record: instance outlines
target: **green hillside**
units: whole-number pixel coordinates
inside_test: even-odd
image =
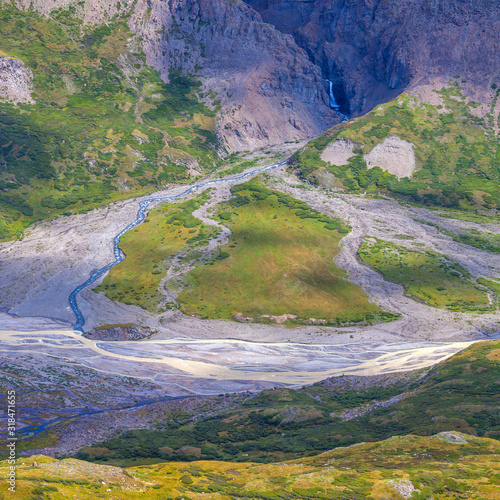
[[[313,499],[362,500],[400,500],[404,498],[414,500],[497,499],[500,482],[500,442],[454,432],[446,432],[431,437],[407,436],[330,451],[316,457],[265,465],[252,463],[239,464],[216,461],[181,462],[126,468],[91,464],[73,459],[57,460],[43,456],[23,457],[18,467],[16,493],[5,492],[1,498],[29,500],[77,498],[81,500],[99,498],[128,499],[222,499],[298,500]],[[7,468],[7,462],[0,462],[0,470]]]
[[[144,54],[137,51],[124,17],[116,18],[102,26],[84,26],[71,9],[52,13],[52,17],[5,7],[0,10],[0,54],[21,59],[34,74],[34,104],[18,104],[0,103],[0,160],[3,166],[0,172],[0,239],[22,234],[22,229],[31,221],[70,211],[82,211],[115,199],[154,189],[167,183],[191,180],[191,176],[215,169],[217,139],[213,132],[218,101],[210,108],[200,101],[204,98],[210,104],[215,96],[203,96],[196,76],[184,76],[175,71],[170,73],[170,82],[165,85],[157,71],[146,64]]]
[[[321,169],[327,169],[336,177],[338,186],[352,193],[371,192],[388,193],[426,204],[466,209],[489,208],[498,208],[500,201],[498,190],[500,175],[500,139],[495,131],[498,124],[498,117],[493,114],[500,92],[496,85],[491,91],[490,112],[483,118],[476,116],[475,111],[480,104],[465,98],[458,78],[436,93],[442,98],[443,105],[434,105],[423,103],[410,94],[403,94],[393,101],[378,106],[366,115],[338,125],[309,143],[305,149],[293,156],[291,169],[301,177],[317,184],[321,176]],[[413,144],[417,163],[417,170],[411,179],[406,178],[400,179],[376,167],[369,170],[363,156],[390,136],[396,136]],[[333,166],[320,159],[321,154],[331,142],[342,139],[354,143],[354,156],[350,158],[347,165]]]
[[[362,260],[380,272],[388,280],[402,284],[409,295],[436,307],[445,307],[449,310],[467,312],[488,312],[495,311],[497,307],[496,303],[491,305],[488,296],[488,292],[495,291],[495,286],[487,287],[489,284],[480,279],[476,283],[466,269],[451,260],[444,255],[432,250],[419,251],[375,238],[366,238],[359,249],[358,254]]]

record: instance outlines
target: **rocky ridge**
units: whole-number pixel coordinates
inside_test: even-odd
[[[131,323],[126,324],[106,325],[94,328],[90,331],[85,333],[84,337],[92,340],[109,341],[117,341],[140,340],[150,337],[154,333],[151,329],[142,327]]]

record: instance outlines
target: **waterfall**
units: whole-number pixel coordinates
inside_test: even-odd
[[[333,82],[329,80],[327,80],[329,83],[329,104],[332,109],[338,110],[340,106],[337,104],[333,93]]]

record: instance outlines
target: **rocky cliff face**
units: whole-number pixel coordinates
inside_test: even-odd
[[[333,81],[335,96],[344,112],[359,115],[369,111],[374,105],[393,98],[406,88],[438,79],[446,80],[458,74],[469,82],[471,93],[485,95],[491,84],[500,79],[500,3],[493,0],[319,0],[298,2],[290,0],[246,0],[262,17],[264,21],[272,24],[281,31],[292,35],[299,46],[306,50],[311,60],[321,68],[323,78]]]
[[[444,81],[456,75],[468,81],[470,93],[480,100],[492,83],[500,79],[500,4],[494,0],[308,0],[181,0],[15,0],[16,6],[27,9],[32,7],[47,15],[57,8],[71,8],[88,23],[100,23],[118,14],[126,14],[130,28],[136,35],[135,41],[146,53],[148,63],[160,70],[167,80],[169,68],[181,68],[186,72],[201,75],[206,90],[216,91],[221,108],[216,129],[229,150],[251,149],[272,144],[311,137],[339,122],[340,116],[329,107],[328,80],[333,83],[334,96],[343,113],[360,116],[377,104],[392,99],[407,88]]]
[[[0,100],[6,100],[17,103],[32,103],[35,101],[31,98],[32,82],[32,72],[18,59],[0,56]]]
[[[313,136],[326,127],[339,122],[339,116],[329,108],[327,94],[322,86],[319,68],[312,64],[303,50],[299,48],[291,37],[261,22],[260,16],[245,4],[240,2],[192,1],[173,1],[171,5],[172,24],[163,51],[167,57],[162,63],[204,75],[207,87],[217,91],[222,107],[219,129],[230,149],[248,149]]]
[[[113,0],[76,2],[71,0],[17,0],[17,6],[26,9],[32,7],[47,15],[57,8],[74,8],[76,14],[89,23],[100,23],[118,13],[128,13],[128,24],[136,36],[136,41],[145,52],[148,63],[160,70],[166,81],[170,68],[181,68],[184,72],[200,75],[206,90],[216,91],[221,108],[217,124],[217,131],[229,150],[243,150],[312,137],[339,122],[341,117],[329,107],[328,94],[322,84],[320,70],[290,36],[262,22],[260,16],[248,5],[239,1],[195,0],[153,0],[121,1]]]

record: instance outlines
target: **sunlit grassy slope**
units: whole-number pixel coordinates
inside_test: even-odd
[[[491,91],[490,111],[484,119],[474,115],[479,104],[465,98],[457,78],[447,86],[436,93],[442,98],[443,105],[433,105],[419,102],[413,95],[403,94],[393,101],[378,106],[366,115],[336,126],[309,143],[308,147],[294,155],[291,168],[300,176],[314,183],[318,182],[317,172],[320,167],[328,169],[337,179],[337,183],[350,192],[380,192],[393,194],[430,205],[436,205],[466,209],[497,208],[500,202],[498,183],[500,179],[500,141],[495,129],[498,124],[498,117],[493,112],[500,94],[500,89],[495,86]],[[417,170],[411,179],[405,178],[400,180],[376,167],[368,171],[363,155],[369,152],[386,138],[395,136],[413,143],[417,164]],[[350,140],[355,146],[354,155],[347,165],[333,166],[321,160],[320,155],[333,140]]]
[[[433,306],[444,307],[453,310],[491,310],[490,304],[487,293],[488,289],[473,282],[469,273],[462,267],[451,261],[443,255],[431,250],[423,251],[418,251],[378,239],[366,238],[359,250],[360,257],[367,263],[379,271],[389,280],[402,284],[411,295],[425,301]]]
[[[229,244],[221,248],[219,256],[212,264],[199,267],[189,273],[188,279],[192,285],[178,296],[184,312],[208,318],[230,319],[237,313],[256,319],[264,319],[261,315],[281,315],[288,313],[303,319],[312,318],[323,318],[332,323],[367,320],[372,321],[385,317],[378,307],[368,302],[361,288],[345,280],[345,272],[331,262],[339,250],[338,243],[349,230],[339,222],[330,219],[297,200],[278,192],[267,189],[253,182],[235,186],[231,191],[237,196],[219,210],[218,216],[220,220],[230,228],[232,233]]]
[[[143,224],[128,232],[122,237],[120,246],[126,254],[126,259],[111,270],[105,278],[102,284],[93,289],[97,292],[104,291],[108,298],[128,304],[137,305],[151,311],[157,311],[163,296],[159,290],[160,282],[164,275],[172,257],[182,251],[196,251],[196,247],[202,246],[208,242],[208,238],[214,233],[214,228],[202,224],[199,220],[192,216],[192,211],[200,206],[207,199],[207,195],[203,194],[197,198],[177,204],[168,204],[156,209],[152,210]]]
[[[275,464],[213,462],[170,463],[124,469],[69,459],[60,461],[42,456],[20,459],[16,494],[5,491],[3,498],[28,500],[77,498],[81,500],[98,498],[129,499],[228,499],[295,500],[303,499],[372,500],[399,500],[403,498],[444,500],[457,499],[497,499],[500,486],[500,443],[491,439],[479,438],[454,432],[441,434],[431,437],[405,436],[348,448],[340,448],[315,457]],[[0,470],[6,471],[6,462],[0,462]]]
[[[64,11],[55,11],[49,17],[30,11],[20,11],[4,4],[0,10],[0,52],[21,59],[32,72],[35,104],[12,105],[0,102],[0,157],[3,166],[0,172],[0,239],[11,236],[33,220],[70,210],[84,210],[120,196],[120,191],[126,191],[127,195],[168,183],[190,179],[189,168],[194,167],[200,173],[214,169],[216,158],[217,139],[213,133],[217,103],[210,108],[201,103],[202,95],[196,78],[172,72],[168,85],[162,81],[158,72],[145,63],[145,56],[134,46],[125,18],[115,18],[100,26],[86,26],[76,17],[74,8]]]

